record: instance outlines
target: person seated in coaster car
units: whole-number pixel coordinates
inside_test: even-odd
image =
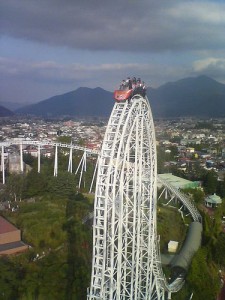
[[[132,81],[129,76],[126,80],[122,80],[121,84],[119,89],[114,91],[114,98],[116,102],[124,102],[128,100],[128,103],[134,95],[139,95],[143,97],[147,96],[146,95],[146,87],[144,82],[139,78],[138,77],[137,81],[135,77],[133,77]]]
[[[114,93],[114,98],[116,101],[117,102],[123,102],[127,100],[130,100],[133,94],[132,83],[130,79],[130,77],[129,76],[126,80],[122,80],[119,90],[115,90]]]

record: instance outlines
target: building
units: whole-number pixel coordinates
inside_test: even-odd
[[[214,208],[218,207],[218,205],[222,203],[222,199],[217,195],[215,193],[212,195],[210,195],[205,198],[205,206],[207,207]]]
[[[179,190],[180,189],[192,188],[196,188],[200,187],[200,182],[198,181],[192,181],[176,176],[175,176],[170,173],[166,173],[164,174],[158,174],[158,177],[163,180],[164,180],[174,187]]]
[[[22,252],[28,249],[28,245],[27,245],[21,241],[21,231],[1,216],[0,217],[0,256],[3,255],[16,254],[14,253]]]
[[[10,154],[9,157],[9,173],[14,173],[18,174],[21,173],[21,160],[20,155],[14,154]],[[25,169],[25,163],[23,162],[22,161],[23,165],[23,169]]]
[[[171,241],[173,240],[169,241],[168,246],[168,252],[173,253],[175,253],[176,252],[178,248],[178,244],[180,244],[176,241]]]

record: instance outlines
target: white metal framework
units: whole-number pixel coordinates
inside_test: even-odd
[[[81,160],[76,170],[75,174],[77,174],[80,170],[79,189],[81,186],[82,173],[86,171],[86,159],[87,155],[94,155],[98,156],[99,152],[96,150],[90,149],[72,144],[58,143],[47,141],[39,141],[23,140],[17,141],[11,140],[7,140],[9,141],[0,142],[1,154],[1,165],[2,179],[2,183],[5,184],[5,161],[4,156],[5,148],[9,147],[13,145],[18,145],[20,150],[20,170],[22,174],[24,172],[23,153],[23,146],[32,145],[37,147],[38,165],[38,173],[42,172],[41,171],[41,149],[46,146],[56,147],[55,148],[54,171],[54,176],[57,177],[58,173],[58,148],[65,148],[69,149],[69,153],[68,172],[72,173],[72,154],[73,150],[77,150],[83,152]],[[92,188],[93,180],[90,189],[90,192]]]
[[[156,173],[156,152],[154,126],[148,100],[136,95],[130,103],[116,103],[113,110],[107,127],[101,152],[70,144],[65,144],[40,141],[5,141],[0,143],[2,180],[5,184],[5,163],[4,156],[5,148],[14,145],[19,145],[21,172],[23,172],[23,145],[35,145],[38,149],[38,172],[41,171],[40,159],[42,146],[49,145],[55,148],[54,177],[58,172],[58,147],[69,148],[69,155],[68,172],[72,172],[72,150],[80,150],[83,154],[75,173],[80,172],[79,186],[80,188],[82,175],[86,170],[86,155],[98,155],[90,190],[91,192],[96,172],[98,167],[94,212],[85,217],[83,222],[90,218],[94,218],[93,235],[93,256],[91,286],[88,292],[88,300],[118,300],[149,299],[158,300],[171,299],[171,293],[177,292],[183,285],[185,277],[178,275],[173,282],[167,282],[162,270],[156,227],[156,201],[165,193],[166,200],[170,197],[166,205],[177,199],[182,205],[179,211],[183,209],[189,212],[193,220],[201,223],[201,216],[190,199],[166,181],[158,177]],[[156,181],[160,182],[163,187],[161,194],[156,199]]]
[[[156,147],[154,125],[148,100],[139,96],[134,96],[130,102],[115,103],[106,131],[99,160],[95,197],[93,233],[93,253],[91,285],[87,295],[88,300],[114,300],[165,299],[165,279],[162,272],[159,254],[156,228],[157,184]]]

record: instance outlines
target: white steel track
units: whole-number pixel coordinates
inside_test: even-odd
[[[48,145],[54,147],[66,148],[76,150],[80,150],[80,151],[92,154],[98,155],[99,153],[99,151],[76,145],[72,144],[60,143],[48,141],[41,141],[27,140],[23,140],[19,141],[9,140],[10,141],[6,141],[0,142],[0,146],[7,147],[9,147],[13,145],[32,145],[41,147],[48,146]]]
[[[107,126],[101,152],[70,144],[57,143],[46,141],[5,141],[0,143],[1,151],[1,167],[3,182],[5,182],[4,161],[4,148],[19,144],[21,161],[22,163],[22,145],[35,145],[38,149],[38,172],[40,172],[40,149],[46,145],[55,147],[57,153],[57,147],[70,148],[70,156],[68,171],[72,172],[72,150],[79,150],[84,152],[81,162],[84,166],[81,171],[80,180],[86,165],[86,154],[98,156],[98,163],[94,172],[98,169],[95,197],[94,218],[92,213],[87,218],[93,218],[93,253],[91,286],[88,290],[87,300],[161,300],[170,299],[172,293],[177,292],[183,285],[185,279],[179,275],[170,285],[166,280],[162,270],[158,238],[156,227],[157,189],[157,180],[183,204],[190,213],[194,221],[201,222],[201,216],[189,198],[176,189],[167,182],[157,177],[155,131],[151,111],[148,100],[136,95],[131,102],[119,103],[115,104]],[[56,176],[58,171],[57,154],[55,153],[54,175]]]
[[[130,103],[115,103],[106,131],[99,160],[95,197],[93,233],[93,254],[91,284],[87,298],[89,300],[119,300],[165,299],[165,292],[166,288],[165,279],[161,267],[157,238],[156,225],[157,191],[157,174],[155,132],[150,107],[147,99],[135,95]]]

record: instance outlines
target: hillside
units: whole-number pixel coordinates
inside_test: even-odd
[[[70,92],[60,95],[49,98],[38,103],[20,108],[16,110],[16,113],[23,114],[30,114],[40,116],[45,116],[52,117],[50,116],[70,115],[79,117],[92,116],[105,116],[109,115],[111,111],[113,106],[113,102],[112,93],[104,90],[98,87],[93,89],[89,88],[81,87],[74,91]]]
[[[150,102],[154,117],[176,117],[185,116],[208,117],[225,117],[225,85],[214,80],[206,76],[198,76],[200,77],[187,78],[179,80],[175,82],[170,82],[163,85],[158,88],[154,89],[150,87],[147,92],[148,98]],[[114,103],[113,98],[113,94],[99,87],[94,89],[82,87],[74,91],[64,94],[52,97],[35,104],[23,107],[16,110],[16,113],[23,114],[30,114],[40,116],[56,116],[65,115],[81,117],[92,116],[109,116]]]
[[[0,105],[0,117],[6,117],[14,115],[14,113],[8,109]]]
[[[149,89],[147,93],[152,108],[153,114],[158,117],[174,117],[185,116],[208,117],[225,117],[225,85],[218,82],[206,76],[200,76],[195,78],[188,78],[165,84],[156,89]]]

